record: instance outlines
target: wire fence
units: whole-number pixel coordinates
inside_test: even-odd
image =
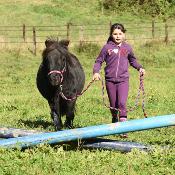
[[[28,43],[33,45],[33,53],[36,54],[37,44],[44,43],[47,38],[54,38],[58,40],[62,39],[66,39],[70,40],[72,44],[83,43],[87,43],[91,42],[96,43],[105,43],[109,35],[109,30],[111,25],[111,21],[107,24],[98,24],[84,25],[68,23],[64,25],[46,26],[29,26],[25,24],[18,26],[0,26],[0,44],[8,43],[11,44],[24,43]],[[153,21],[145,23],[128,23],[124,24],[127,30],[126,36],[126,40],[131,41],[139,40],[143,42],[150,40],[156,40],[163,39],[167,44],[171,40],[175,39],[175,27],[172,23],[162,22],[157,22],[153,20]]]

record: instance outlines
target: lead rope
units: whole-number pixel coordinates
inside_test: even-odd
[[[140,80],[141,84],[140,86],[142,87],[142,98],[143,96],[142,101],[142,110],[145,118],[147,118],[147,114],[145,110],[145,96],[144,83],[144,76],[140,76]]]
[[[131,112],[135,110],[136,108],[137,106],[138,108],[138,103],[140,98],[141,90],[142,92],[142,110],[145,118],[147,118],[147,115],[145,111],[145,98],[144,83],[144,77],[140,75],[140,82],[138,91],[135,101],[135,105],[131,108],[127,110],[127,112]],[[104,94],[105,88],[103,79],[101,79],[102,87],[102,97],[104,106],[105,106],[110,109],[118,112],[118,116],[119,118],[119,114],[121,110],[119,108],[115,108],[107,105],[105,102],[105,92]]]
[[[136,108],[137,106],[138,108],[138,103],[140,98],[141,90],[142,92],[142,110],[145,118],[147,118],[147,115],[145,111],[145,99],[144,82],[144,77],[142,76],[140,76],[140,81],[138,93],[135,100],[135,105],[131,108],[127,110],[127,112],[131,112],[135,110]],[[62,85],[60,85],[60,96],[65,100],[70,101],[74,100],[78,97],[84,94],[92,84],[96,80],[91,80],[93,81],[90,81],[84,90],[79,94],[78,94],[71,98],[66,97],[62,91]],[[118,108],[116,108],[109,106],[105,103],[105,88],[103,79],[101,79],[102,87],[102,97],[104,106],[112,110],[114,110],[118,112],[118,116],[119,118],[120,109]]]
[[[65,100],[70,101],[74,100],[78,97],[84,94],[95,80],[91,80],[93,81],[90,81],[84,90],[79,94],[78,94],[71,98],[66,97],[62,91],[62,85],[60,85],[60,96]]]

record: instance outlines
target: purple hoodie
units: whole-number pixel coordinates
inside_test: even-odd
[[[105,79],[108,81],[117,82],[121,82],[127,80],[128,80],[129,76],[128,68],[130,63],[131,66],[138,70],[143,67],[137,62],[137,61],[135,56],[130,45],[125,42],[121,43],[121,46],[117,46],[113,41],[109,41],[106,45],[104,45],[100,53],[95,62],[93,70],[93,73],[99,73],[101,66],[104,61],[106,62],[105,73]]]

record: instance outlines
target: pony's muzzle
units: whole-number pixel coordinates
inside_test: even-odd
[[[49,76],[49,80],[52,86],[56,86],[62,83],[61,82],[62,77],[60,73],[60,75],[58,74],[52,73],[54,74],[50,74]]]
[[[56,86],[62,83],[63,79],[63,72],[55,70],[51,71],[48,73],[48,74],[51,85]]]

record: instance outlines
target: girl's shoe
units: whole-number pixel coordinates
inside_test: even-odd
[[[120,117],[120,122],[124,122],[128,120],[127,119],[126,117]]]
[[[126,133],[122,133],[124,134],[120,134],[120,137],[123,138],[128,138],[128,134]],[[120,117],[120,122],[124,122],[128,120],[127,119],[126,117]]]
[[[128,138],[128,134],[126,133],[122,134],[120,134],[120,137],[123,138]]]

